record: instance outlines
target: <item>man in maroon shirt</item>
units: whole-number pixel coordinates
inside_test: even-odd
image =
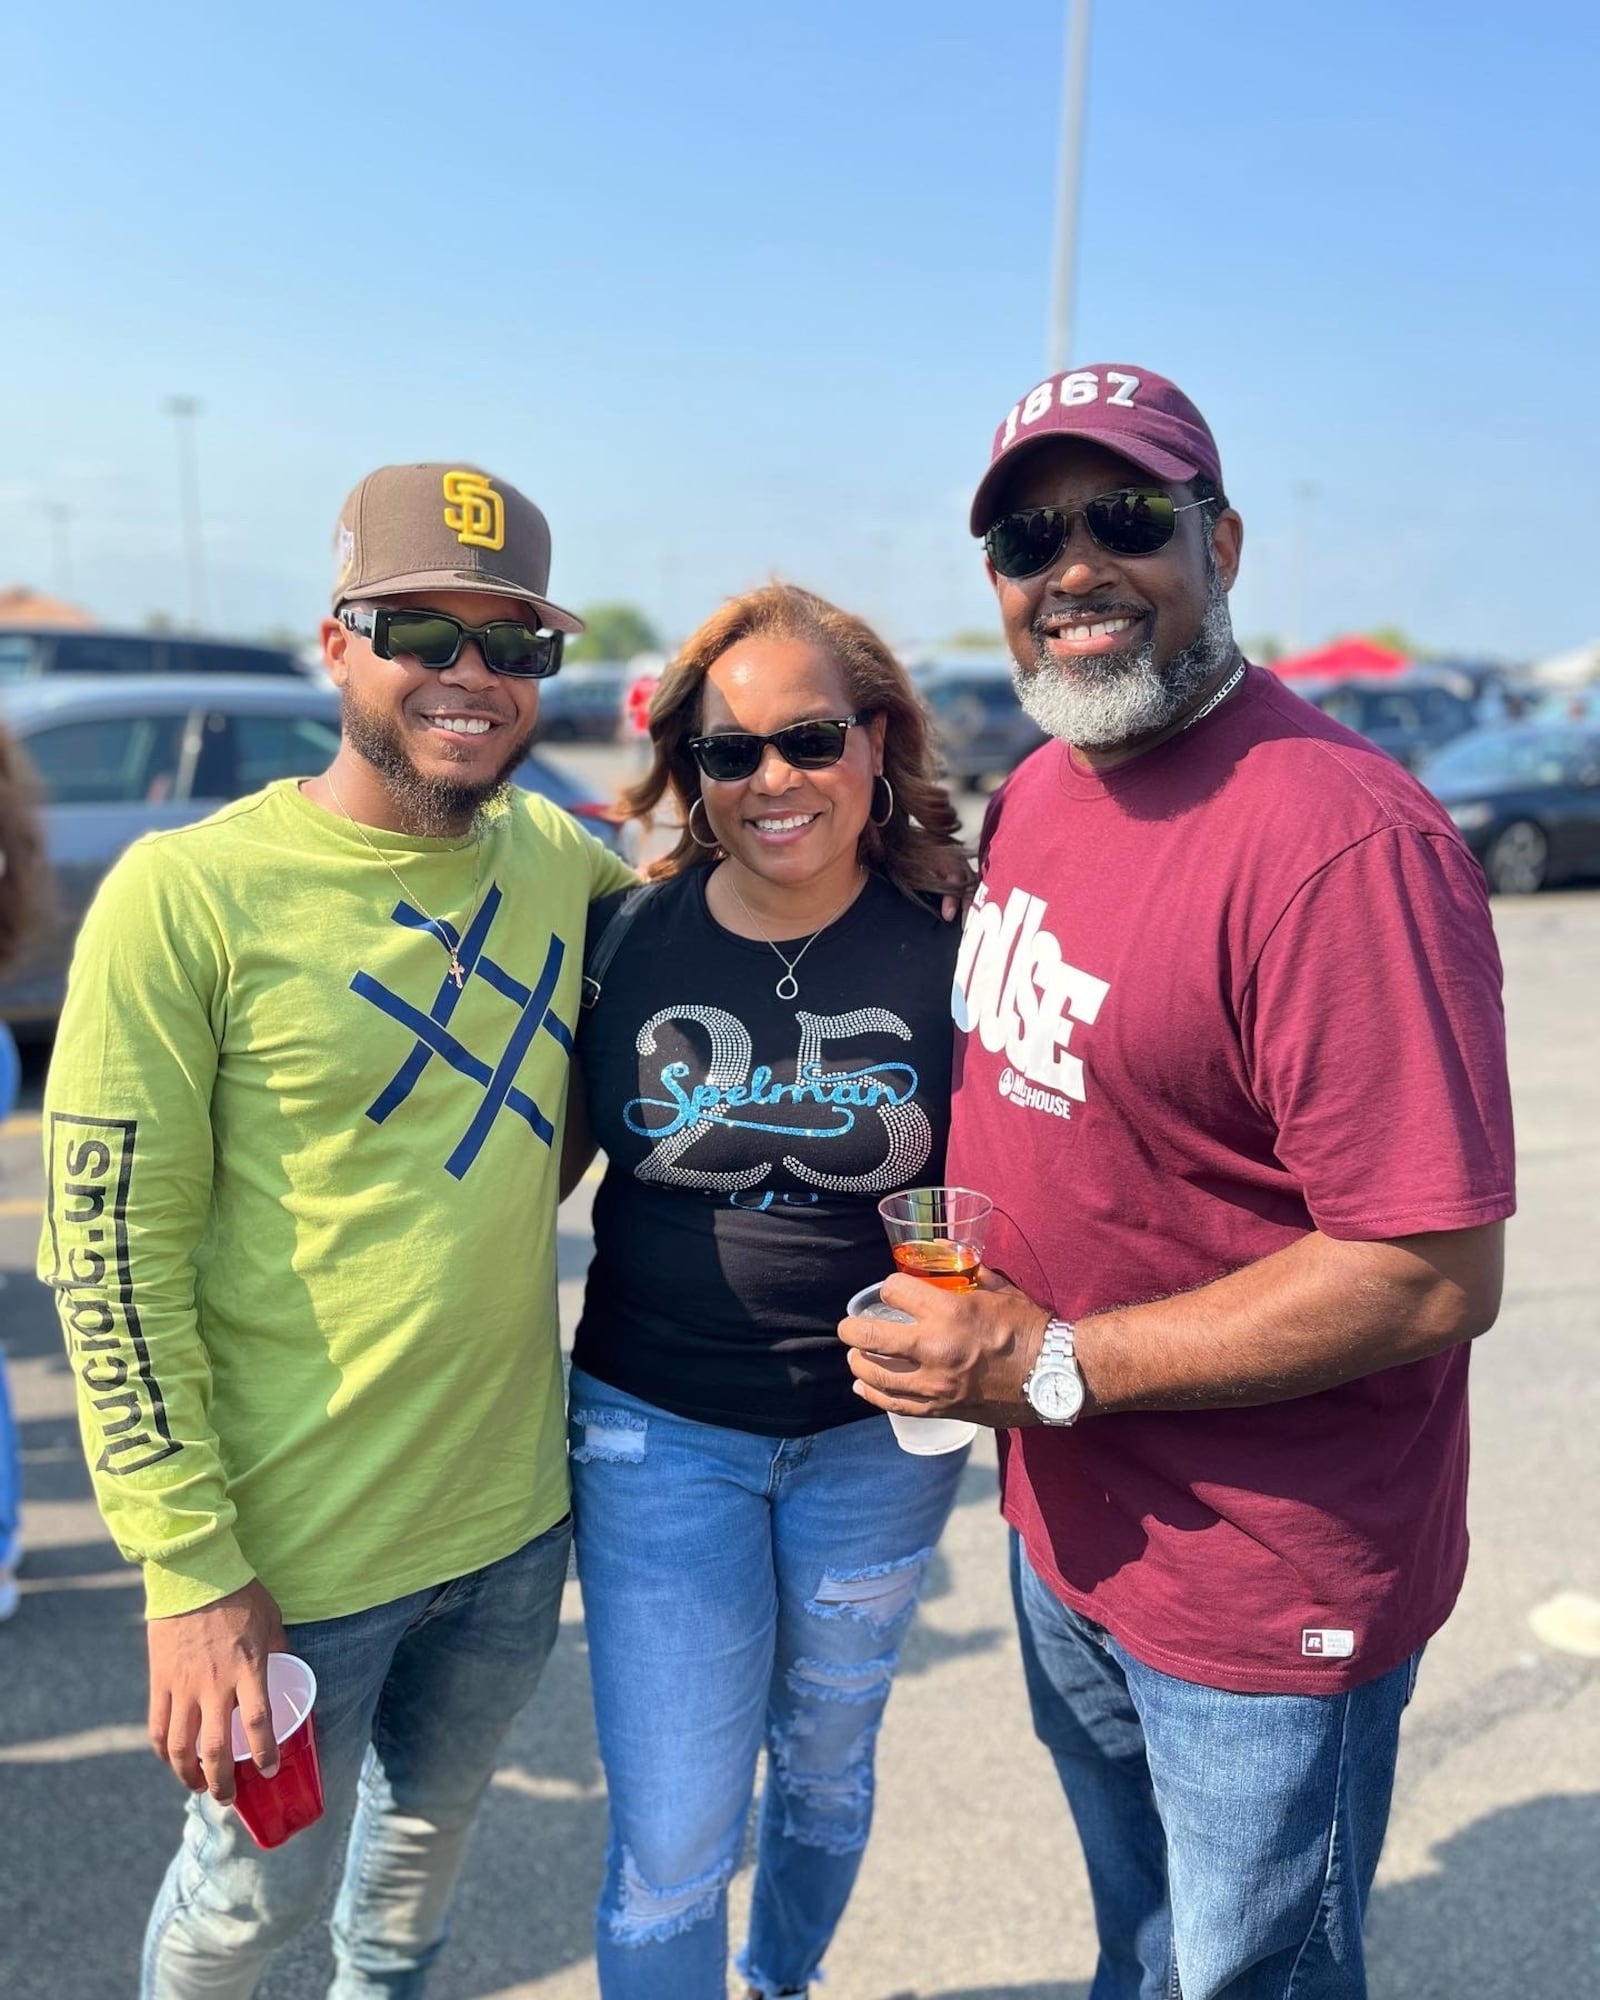
[[[1091,2000],[1355,2000],[1366,1992],[1361,1923],[1388,1815],[1398,1727],[1424,1644],[1450,1613],[1465,1570],[1466,1386],[1469,1343],[1495,1320],[1514,1175],[1498,962],[1482,876],[1444,812],[1404,770],[1237,654],[1227,607],[1243,544],[1209,427],[1187,396],[1147,369],[1103,364],[1043,382],[1007,414],[973,504],[1025,708],[1051,736],[992,801],[956,982],[957,1076],[947,1178],[993,1196],[997,1215],[980,1288],[962,1296],[897,1276],[884,1293],[912,1322],[845,1321],[860,1394],[898,1413],[963,1415],[997,1427],[1024,1658],[1037,1730],[1056,1760],[1085,1848],[1102,1948]]]

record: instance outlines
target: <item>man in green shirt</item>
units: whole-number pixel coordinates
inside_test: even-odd
[[[192,1792],[183,1841],[150,1920],[141,1992],[148,2000],[245,2000],[273,1951],[316,1911],[349,1809],[356,1808],[334,1927],[338,1998],[419,1993],[499,1744],[535,1685],[556,1633],[569,1532],[555,1274],[557,1169],[587,906],[629,880],[625,866],[555,806],[506,786],[537,720],[538,686],[581,621],[548,601],[549,527],[525,496],[472,467],[418,465],[380,468],[349,496],[337,530],[338,576],[322,654],[343,698],[343,743],[321,776],[275,784],[194,826],[141,840],[108,875],[81,934],[46,1095],[47,1211],[39,1268],[58,1296],[97,1499],[122,1552],[145,1569],[152,1743]],[[264,1659],[287,1649],[313,1665],[327,1815],[278,1849],[258,1851],[234,1814],[230,1719],[235,1706],[257,1766],[275,1769]]]

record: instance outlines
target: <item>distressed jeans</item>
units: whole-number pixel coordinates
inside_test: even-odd
[[[1064,1604],[1036,1574],[1013,1533],[1012,1578],[1034,1726],[1056,1764],[1084,1848],[1101,1954],[1088,2000],[1366,2000],[1362,1923],[1389,1813],[1401,1714],[1414,1688],[1421,1650],[1388,1673],[1341,1694],[1322,1696],[1243,1695],[1179,1680],[1137,1661],[1107,1632]]]
[[[599,1740],[609,1790],[610,1838],[596,1925],[599,1984],[604,2000],[724,2000],[727,1956],[727,1888],[741,1858],[760,1750],[767,1750],[749,1941],[739,1970],[762,1995],[806,1991],[852,1891],[871,1825],[876,1736],[929,1558],[948,1517],[967,1453],[921,1459],[900,1451],[887,1420],[874,1417],[802,1438],[778,1439],[682,1419],[574,1370],[571,1385],[571,1457],[578,1552]]]
[[[514,1717],[532,1695],[556,1636],[572,1526],[565,1520],[509,1557],[446,1583],[351,1616],[287,1627],[289,1649],[306,1659],[317,1676],[317,1743],[327,1809],[321,1820],[274,1850],[259,1850],[232,1810],[198,1794],[187,1805],[183,1841],[152,1910],[143,1960],[142,2000],[248,2000],[270,1955],[317,1914],[346,1824],[351,1827],[332,1930],[337,1968],[328,2000],[416,2000],[446,1936],[448,1904],[466,1853],[473,1818]]]

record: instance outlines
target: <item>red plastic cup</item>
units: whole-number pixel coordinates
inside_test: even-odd
[[[274,1733],[279,1749],[279,1768],[271,1779],[263,1775],[253,1761],[237,1710],[232,1719],[232,1748],[235,1761],[235,1810],[259,1848],[275,1848],[323,1817],[324,1801],[313,1714],[316,1692],[315,1674],[306,1662],[288,1653],[275,1653],[268,1656],[267,1673]]]

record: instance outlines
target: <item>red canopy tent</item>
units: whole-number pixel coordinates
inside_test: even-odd
[[[1407,658],[1358,635],[1337,640],[1318,650],[1275,661],[1273,671],[1286,678],[1313,676],[1338,679],[1389,675],[1400,672],[1411,664]]]

